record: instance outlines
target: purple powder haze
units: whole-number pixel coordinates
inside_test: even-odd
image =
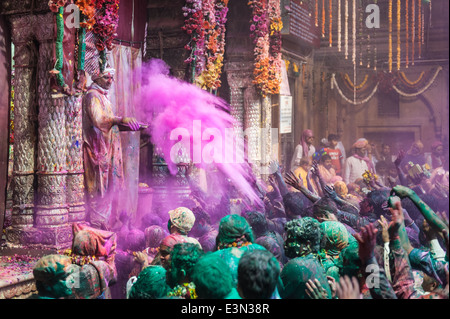
[[[224,100],[191,84],[175,78],[169,75],[169,68],[162,60],[152,59],[148,64],[144,64],[140,71],[143,78],[140,95],[136,97],[135,103],[139,118],[148,122],[152,143],[161,151],[170,171],[173,175],[177,173],[176,165],[171,158],[171,151],[174,152],[174,145],[181,145],[181,140],[190,152],[189,157],[197,167],[204,168],[211,165],[215,165],[225,178],[229,178],[240,192],[242,196],[255,204],[262,204],[260,200],[252,186],[253,174],[248,163],[241,160],[245,151],[235,146],[235,141],[231,138],[225,138],[226,131],[230,132],[233,127],[233,118],[228,112],[230,107]],[[208,190],[218,194],[224,193],[227,189],[225,179],[215,184],[218,189]],[[209,134],[203,135],[206,129],[214,135],[212,139]],[[206,163],[209,157],[212,164]],[[172,132],[176,129],[176,133]]]

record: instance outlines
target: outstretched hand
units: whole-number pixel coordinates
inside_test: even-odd
[[[400,150],[398,154],[396,159],[395,159],[394,163],[396,167],[399,167],[401,162],[402,162],[405,156],[405,154],[404,150]]]
[[[337,200],[338,196],[335,190],[334,186],[326,185],[324,187],[324,191],[327,193],[330,198],[335,200],[336,198]]]
[[[337,294],[339,299],[361,299],[360,294],[360,289],[359,285],[358,280],[355,276],[350,279],[346,274],[345,276],[341,277],[339,282],[337,285]]]
[[[391,191],[391,196],[393,195],[397,195],[398,197],[402,199],[402,198],[409,197],[415,194],[415,192],[411,189],[405,186],[401,185],[397,185],[393,187]]]
[[[138,121],[135,118],[131,117],[125,117],[122,119],[122,123],[128,125],[132,131],[138,131],[140,129],[140,125]]]
[[[378,231],[372,223],[363,227],[359,233],[354,234],[355,239],[359,242],[359,256],[362,262],[365,263],[374,256],[374,251],[376,244],[376,235]]]
[[[303,182],[301,178],[296,176],[292,171],[289,171],[285,176],[285,180],[286,184],[291,186],[298,190],[300,190],[300,186],[301,186]]]
[[[279,173],[281,172],[280,167],[280,166],[277,160],[272,160],[274,161],[270,161],[268,166],[270,174],[274,174]]]
[[[394,203],[395,207],[393,208],[389,208],[392,218],[390,223],[388,229],[390,240],[394,239],[398,236],[398,232],[401,226],[404,222],[404,218],[402,206],[400,201],[398,201]]]

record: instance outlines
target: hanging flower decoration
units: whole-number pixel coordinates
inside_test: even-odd
[[[96,46],[99,51],[103,51],[106,49],[111,50],[113,46],[112,43],[114,37],[118,35],[114,32],[116,32],[118,25],[119,16],[118,14],[119,4],[119,0],[96,0],[96,9],[99,11],[95,17],[95,25],[93,29],[94,32],[99,38],[96,44]]]
[[[67,0],[50,0],[48,3],[50,10],[55,13],[58,13],[60,8],[64,7],[67,2]]]
[[[223,66],[223,59],[225,48],[225,36],[228,7],[228,0],[203,0],[203,12],[205,36],[205,56],[206,66],[201,75],[204,84],[204,88],[212,90],[217,90],[221,84],[220,78]]]
[[[280,90],[281,82],[281,77],[282,53],[281,55],[282,39],[281,32],[283,25],[281,18],[280,1],[274,0],[269,0],[269,5],[268,9],[269,13],[269,46],[270,44],[269,51],[269,94],[278,94]]]
[[[406,62],[405,67],[408,68],[409,66],[409,4],[408,6],[409,1],[405,1],[405,26],[406,32],[405,31],[406,40],[405,38]]]
[[[68,86],[65,82],[64,78],[62,74],[63,62],[63,49],[64,27],[64,22],[63,17],[64,7],[67,1],[65,0],[61,0],[57,1],[49,1],[48,5],[51,11],[55,13],[56,25],[56,30],[55,51],[56,59],[55,64],[53,69],[48,72],[55,78],[57,87],[52,86],[52,91],[55,92],[62,88],[62,92],[63,91],[67,90]]]
[[[189,56],[184,62],[191,65],[191,82],[196,84],[203,89],[216,90],[221,86],[220,78],[222,73],[225,48],[225,37],[228,8],[228,0],[187,0],[182,9],[185,20],[182,28],[190,37],[189,43],[185,45],[185,49],[190,52]]]
[[[271,0],[264,0],[262,1],[249,1],[248,4],[252,10],[252,18],[250,22],[250,36],[255,44],[254,53],[255,60],[254,63],[253,82],[261,95],[265,97],[269,94],[278,94],[280,89],[281,81],[281,30],[283,26],[281,19],[279,1]]]
[[[378,77],[379,87],[381,92],[387,93],[393,90],[393,86],[397,84],[398,80],[398,77],[397,77],[395,72],[388,72],[380,71],[382,72],[378,72],[377,77]]]
[[[119,16],[118,12],[120,0],[96,0],[95,7],[97,11],[97,15],[95,17],[95,24],[93,28],[93,32],[98,36],[97,40],[96,47],[100,54],[100,71],[104,70],[106,66],[106,49],[111,51],[113,47],[112,40],[117,36],[116,32],[118,25]]]
[[[249,1],[248,4],[252,10],[252,18],[250,22],[250,37],[252,38],[255,45],[254,52],[254,69],[253,74],[254,78],[253,82],[261,94],[265,96],[269,90],[268,86],[269,76],[269,40],[268,27],[267,4],[267,0],[261,1]]]
[[[85,29],[88,30],[92,29],[95,23],[95,0],[76,0],[75,4],[79,7],[81,15],[80,20],[80,27]]]
[[[201,74],[205,68],[204,55],[205,34],[204,25],[204,18],[202,10],[202,0],[187,0],[185,5],[182,9],[185,17],[184,25],[182,28],[191,38],[189,43],[185,47],[186,50],[190,51],[190,56],[184,62],[192,65],[192,72],[191,76],[192,82],[194,82],[197,74]]]

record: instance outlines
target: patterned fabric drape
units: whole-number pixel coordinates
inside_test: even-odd
[[[140,49],[119,45],[115,45],[113,49],[108,56],[110,66],[116,70],[115,77],[115,81],[109,92],[109,97],[113,105],[114,113],[118,116],[135,117],[136,113],[136,107],[133,101],[134,96],[139,92],[141,79],[140,68],[142,64],[142,54]],[[121,132],[124,169],[124,182],[125,190],[120,193],[119,202],[119,213],[124,210],[127,211],[129,217],[134,218],[136,215],[138,199],[139,169],[139,164],[140,132]],[[145,119],[136,118],[141,122],[146,122]]]

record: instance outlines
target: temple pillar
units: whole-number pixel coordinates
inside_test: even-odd
[[[248,158],[253,164],[252,167],[254,172],[257,176],[264,173],[272,154],[271,121],[271,112],[272,114],[270,97],[262,97],[257,93],[256,88],[253,84],[253,63],[250,61],[246,62],[230,62],[225,65],[225,70],[230,91],[230,104],[231,108],[230,112],[235,121],[233,125],[236,133],[245,132]]]
[[[67,151],[67,177],[66,181],[67,189],[67,202],[69,209],[68,216],[69,222],[79,222],[84,221],[86,216],[84,179],[83,158],[82,145],[83,145],[82,128],[82,95],[75,95],[65,98],[66,127]]]
[[[31,16],[15,16],[10,18],[12,43],[13,42],[15,46],[14,62],[15,60],[15,91],[14,102],[15,136],[13,170],[12,185],[12,197],[13,203],[11,219],[11,226],[6,229],[6,235],[8,243],[15,245],[23,245],[26,231],[33,227],[34,219],[34,184],[35,180],[34,175],[35,170],[36,146],[36,124],[37,114],[35,101],[36,99],[36,76],[35,72],[36,64],[36,46],[32,39],[32,22]]]
[[[35,226],[43,233],[39,244],[57,248],[70,246],[72,231],[69,223],[69,207],[67,201],[67,146],[65,101],[71,99],[63,96],[55,97],[51,95],[49,70],[54,67],[53,51],[54,47],[53,38],[54,34],[53,13],[43,15],[37,15],[36,26],[39,32],[36,36],[39,42],[38,94],[39,116],[37,175],[38,184],[37,193],[37,202],[35,214]]]

